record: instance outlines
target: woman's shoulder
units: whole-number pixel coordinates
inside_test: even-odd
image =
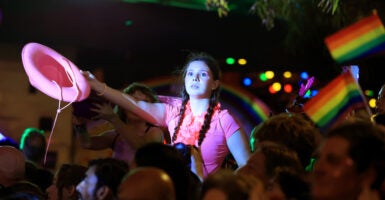
[[[214,115],[212,119],[213,122],[221,122],[219,123],[223,125],[225,124],[229,125],[233,124],[237,124],[237,120],[235,118],[229,111],[230,110],[224,109],[222,109],[218,111],[217,114]]]
[[[233,118],[233,117],[229,110],[227,109],[221,109],[223,108],[219,109],[217,113],[218,113],[218,117],[223,118],[221,117],[226,117]]]
[[[182,98],[173,96],[158,95],[159,101],[162,103],[172,106],[180,106],[182,103]]]

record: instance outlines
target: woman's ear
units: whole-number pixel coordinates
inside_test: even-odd
[[[214,90],[218,88],[220,84],[219,80],[215,80],[212,86],[212,90]]]

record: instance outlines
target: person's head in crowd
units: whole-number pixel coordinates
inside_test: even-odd
[[[202,189],[200,199],[203,200],[209,200],[213,199],[220,200],[230,200],[234,199],[241,200],[246,200],[249,198],[249,194],[252,188],[256,184],[250,179],[251,175],[247,177],[239,174],[235,174],[233,170],[227,169],[221,169],[209,175],[203,180]]]
[[[273,178],[275,174],[274,170],[278,167],[287,167],[291,168],[296,172],[300,174],[305,173],[305,172],[297,155],[294,151],[284,146],[271,142],[262,142],[252,155],[249,159],[246,165],[239,168],[235,171],[235,173],[254,176],[262,181],[265,186],[269,185],[269,181]]]
[[[310,185],[307,179],[304,175],[297,172],[289,167],[277,167],[274,171],[274,177],[269,180],[269,184],[266,187],[266,195],[268,199],[281,200],[293,199],[300,200],[310,200]]]
[[[244,174],[236,174],[245,178],[250,180],[248,181],[252,183],[251,187],[252,186],[249,192],[249,196],[248,200],[267,200],[266,191],[266,190],[265,186],[261,180],[253,176],[249,176]]]
[[[266,141],[274,142],[283,145],[296,152],[304,168],[308,166],[310,163],[312,156],[316,150],[322,137],[320,132],[309,119],[304,118],[303,114],[289,113],[279,113],[281,114],[274,115],[270,118],[260,124],[253,129],[250,135],[250,144],[253,152],[258,144],[258,143]]]
[[[143,146],[136,151],[133,167],[156,167],[161,169],[165,171],[171,178],[174,184],[176,195],[177,200],[185,200],[192,197],[197,194],[195,190],[199,190],[199,188],[192,188],[193,186],[196,187],[193,177],[192,173],[187,166],[187,164],[182,156],[174,146],[167,145],[160,143],[150,143]]]
[[[163,170],[159,168],[153,167],[139,167],[134,169],[133,169],[126,174],[121,183],[118,190],[118,199],[121,200],[139,199],[158,200],[175,200],[176,198],[174,187],[172,180],[168,174]]]
[[[25,129],[20,139],[20,148],[23,152],[26,158],[26,160],[28,160],[34,163],[39,166],[44,166],[43,164],[45,152],[47,144],[46,139],[44,135],[44,131],[36,128],[31,127]]]
[[[28,181],[18,181],[18,182],[12,185],[7,187],[0,192],[0,199],[3,200],[47,200],[47,197],[45,193],[36,185]]]
[[[318,153],[318,157],[315,166],[312,181],[312,198],[316,200],[331,199],[355,199],[370,194],[378,197],[381,185],[384,183],[385,169],[384,133],[378,127],[367,121],[359,120],[354,121],[347,121],[328,131],[325,139],[321,145]]]
[[[87,167],[81,165],[75,164],[62,164],[55,174],[54,179],[51,185],[46,190],[48,196],[48,200],[77,200],[78,198],[78,193],[76,189],[77,184],[81,182],[84,178],[87,170]]]
[[[10,146],[0,146],[0,185],[4,187],[7,187],[19,181],[20,181],[24,180],[25,168],[25,158],[22,152],[18,149],[14,147]]]
[[[123,90],[123,93],[131,95],[133,98],[148,102],[154,103],[159,101],[158,97],[154,91],[149,87],[147,85],[136,82],[135,82],[133,83],[132,83],[127,87]],[[125,122],[127,121],[127,115],[132,118],[132,112],[126,110],[119,106],[114,106],[114,111],[124,123]]]
[[[45,191],[51,184],[53,180],[54,176],[54,175],[50,170],[42,168],[38,166],[33,162],[28,160],[26,160],[25,167],[25,179],[39,186],[42,191]]]
[[[128,164],[124,161],[112,158],[98,158],[90,161],[86,174],[85,178],[77,185],[76,189],[79,193],[79,199],[86,200],[96,200],[94,199],[103,200],[111,200],[116,199],[118,187],[122,179],[129,169]]]
[[[47,144],[46,139],[44,135],[44,131],[34,127],[30,127],[25,129],[20,139],[20,148],[24,154],[26,161],[25,179],[39,186],[42,191],[44,191],[51,185],[53,178],[53,173],[47,169],[44,168],[44,158]]]

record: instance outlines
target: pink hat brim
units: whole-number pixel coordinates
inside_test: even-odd
[[[81,101],[88,97],[90,93],[90,87],[86,79],[80,72],[77,66],[69,60],[50,48],[37,43],[27,43],[22,50],[22,60],[24,68],[29,78],[30,83],[37,89],[49,96],[58,100],[69,102]]]

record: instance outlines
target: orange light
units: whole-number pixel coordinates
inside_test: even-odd
[[[271,84],[268,89],[269,91],[269,93],[274,94],[278,91],[274,90],[273,86]]]
[[[287,93],[291,93],[293,89],[292,85],[290,84],[285,84],[284,87],[284,91]]]

